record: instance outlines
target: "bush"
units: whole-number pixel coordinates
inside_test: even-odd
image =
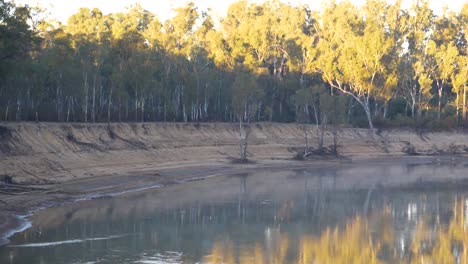
[[[457,122],[456,117],[452,116],[444,118],[440,120],[433,119],[424,124],[425,126],[421,128],[423,128],[427,129],[431,131],[438,131],[451,130],[456,128],[457,126]]]
[[[407,115],[406,110],[407,112],[407,106],[406,108],[407,103],[405,99],[401,98],[397,98],[392,100],[391,100],[388,105],[387,117],[390,119],[395,119],[399,117],[400,116],[405,116]]]
[[[406,153],[408,155],[413,156],[418,155],[417,150],[416,152],[416,147],[412,144],[408,142],[407,142],[405,146],[403,147],[402,152]]]
[[[415,128],[417,125],[416,120],[415,120],[408,116],[404,116],[399,114],[393,119],[388,119],[378,118],[374,121],[375,127],[380,129],[389,128]]]
[[[418,119],[414,119],[408,116],[397,115],[394,120],[388,119],[378,118],[374,120],[374,124],[376,128],[381,129],[392,129],[396,128],[405,129],[414,129],[420,132],[427,131],[439,131],[452,130],[457,128],[457,121],[455,116],[450,116],[445,118],[441,118],[441,120],[437,120],[436,117],[428,116]]]
[[[442,112],[442,118],[444,118],[456,116],[456,109],[455,105],[451,104],[447,104],[443,107]]]

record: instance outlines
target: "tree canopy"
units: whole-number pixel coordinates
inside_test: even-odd
[[[340,121],[343,125],[372,127],[404,120],[414,123],[430,120],[455,125],[466,124],[468,63],[468,3],[459,13],[447,12],[437,16],[430,8],[427,1],[419,1],[408,9],[402,9],[400,1],[390,3],[383,0],[369,0],[362,6],[355,6],[347,1],[332,1],[325,4],[322,10],[312,11],[305,5],[295,5],[273,0],[258,3],[242,0],[231,4],[225,17],[215,20],[210,10],[200,10],[193,2],[177,8],[174,17],[165,21],[136,4],[119,13],[105,14],[99,9],[82,8],[70,17],[66,25],[46,18],[38,20],[38,9],[16,5],[12,2],[0,0],[0,120],[10,121],[107,122],[134,121],[182,121],[186,122],[215,121],[233,121],[246,116],[255,121],[294,122],[300,111],[310,111],[314,103],[300,98],[308,90],[330,102],[347,116]],[[321,87],[319,94],[314,87]]]

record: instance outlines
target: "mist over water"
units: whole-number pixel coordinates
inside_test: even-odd
[[[468,181],[464,164],[441,164],[365,165],[347,165],[334,168],[266,172],[218,177],[117,196],[80,202],[37,212],[31,219],[32,227],[13,236],[9,245],[0,248],[0,263],[314,263],[410,263],[422,259],[429,263],[439,263],[443,260],[451,260],[455,263],[464,263],[467,254],[464,250],[468,242],[466,207],[468,203]]]

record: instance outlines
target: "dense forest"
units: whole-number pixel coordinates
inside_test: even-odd
[[[225,17],[215,20],[209,10],[199,10],[193,2],[176,9],[174,18],[162,21],[136,3],[124,12],[105,15],[98,9],[83,8],[69,18],[66,25],[46,18],[44,10],[35,7],[17,6],[12,2],[0,0],[0,121],[116,122],[180,121],[189,122],[252,120],[257,121],[333,123],[360,127],[430,125],[444,127],[463,126],[467,121],[468,35],[468,4],[458,13],[446,12],[437,16],[424,0],[404,10],[400,3],[390,4],[382,0],[369,0],[360,8],[348,2],[328,2],[320,11],[313,11],[304,6],[287,4],[274,0],[258,4],[241,0],[231,5]]]

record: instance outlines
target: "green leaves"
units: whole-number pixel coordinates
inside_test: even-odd
[[[312,12],[307,6],[287,4],[283,1],[275,0],[261,2],[237,1],[230,6],[226,15],[218,21],[209,10],[201,10],[192,2],[175,9],[175,17],[163,22],[136,3],[122,13],[104,14],[98,9],[83,8],[69,18],[67,26],[52,22],[35,23],[30,9],[0,0],[0,112],[15,100],[35,111],[40,98],[51,97],[44,101],[44,111],[50,120],[64,112],[75,113],[74,121],[86,121],[91,109],[97,120],[169,120],[185,121],[218,120],[232,120],[235,112],[246,111],[246,103],[259,120],[294,121],[298,101],[310,99],[308,91],[318,86],[332,96],[330,105],[339,104],[344,109],[350,98],[354,98],[364,111],[349,111],[350,117],[359,119],[365,113],[371,127],[374,118],[384,115],[380,109],[398,98],[404,98],[411,108],[412,116],[417,109],[420,116],[455,100],[466,91],[468,31],[468,4],[459,14],[449,13],[437,17],[425,0],[403,11],[400,0],[393,4],[383,0],[369,0],[362,6],[355,6],[349,1],[328,1],[320,12]],[[441,99],[437,106],[432,99],[437,97]]]

